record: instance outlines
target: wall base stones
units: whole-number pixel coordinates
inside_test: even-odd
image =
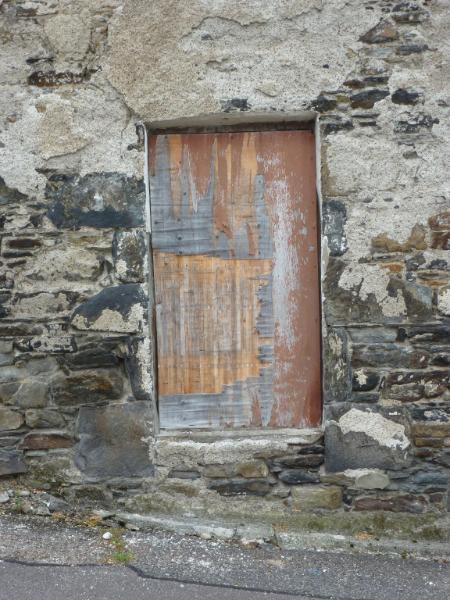
[[[445,2],[324,1],[184,2],[129,0],[56,2],[11,0],[0,4],[2,26],[0,162],[0,490],[1,508],[43,513],[103,506],[107,510],[285,522],[315,531],[368,530],[372,536],[402,528],[439,538],[442,519],[449,507],[450,451],[450,223],[448,182],[450,78],[448,43],[449,12]],[[238,432],[177,436],[159,435],[152,322],[151,239],[145,228],[143,133],[137,122],[159,127],[280,122],[314,114],[317,120],[322,225],[323,427],[317,432]]]

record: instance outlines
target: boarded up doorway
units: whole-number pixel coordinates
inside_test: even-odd
[[[160,424],[162,429],[288,428],[318,426],[321,414],[320,317],[317,215],[315,176],[315,148],[313,132],[304,130],[216,133],[156,134],[150,136],[150,183],[153,261],[156,306],[157,366]]]

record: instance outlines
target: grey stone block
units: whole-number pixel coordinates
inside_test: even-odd
[[[352,408],[335,421],[331,421],[326,424],[325,435],[325,463],[326,471],[330,472],[343,471],[347,469],[373,468],[398,470],[408,466],[412,461],[409,453],[410,445],[405,426],[382,415],[379,411],[363,410],[359,408]]]
[[[101,228],[110,227],[118,227],[122,228],[143,226],[144,220],[145,193],[143,180],[116,173],[90,173],[83,177],[63,174],[52,175],[49,179],[46,189],[46,196],[50,203],[48,214],[51,221],[59,228],[78,228],[84,226]]]
[[[0,450],[0,476],[20,474],[21,473],[25,473],[27,471],[27,467],[23,461],[23,457],[21,453],[15,450]]]
[[[134,333],[141,330],[146,311],[147,301],[143,286],[139,284],[124,284],[106,288],[76,308],[72,316],[72,323],[77,329],[86,330],[108,331]]]
[[[81,407],[77,423],[77,431],[79,442],[76,448],[76,465],[85,475],[88,480],[100,480],[112,477],[148,477],[153,475],[153,467],[150,461],[148,439],[151,434],[151,424],[152,416],[151,405],[146,402],[136,402],[128,404],[119,404],[102,407]]]

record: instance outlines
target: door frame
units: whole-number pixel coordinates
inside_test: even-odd
[[[238,133],[250,132],[303,130],[312,132],[314,136],[316,162],[315,167],[315,175],[318,247],[320,250],[318,260],[320,332],[320,385],[321,423],[316,429],[323,430],[325,401],[324,394],[324,364],[325,356],[324,333],[326,329],[323,307],[324,302],[323,291],[323,278],[328,255],[322,213],[320,132],[319,115],[312,113],[315,118],[293,120],[236,122],[232,124],[197,124],[181,126],[159,126],[145,125],[145,148],[146,190],[148,201],[148,218],[151,222],[151,203],[148,176],[148,167],[150,159],[148,139],[152,136],[191,133]],[[223,438],[262,437],[285,436],[306,430],[304,428],[267,429],[261,428],[248,428],[216,430],[204,429],[160,430],[158,372],[158,355],[156,321],[155,290],[152,237],[150,229],[148,248],[148,287],[151,303],[149,330],[153,349],[152,354],[154,425],[154,435],[167,438],[183,438],[212,440]]]

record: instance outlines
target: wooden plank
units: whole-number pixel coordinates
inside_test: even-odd
[[[181,134],[151,136],[150,170],[158,347],[158,376],[161,428],[210,428],[254,426],[277,427],[314,426],[320,422],[320,318],[314,144],[312,133],[305,131],[284,131],[280,132]]]

